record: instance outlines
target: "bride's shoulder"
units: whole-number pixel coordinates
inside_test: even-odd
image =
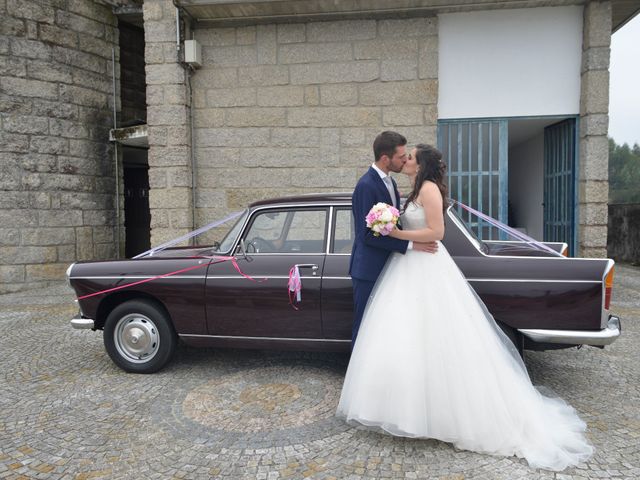
[[[437,184],[434,182],[430,180],[425,180],[422,185],[420,189],[420,193],[437,192],[439,192],[439,188]]]

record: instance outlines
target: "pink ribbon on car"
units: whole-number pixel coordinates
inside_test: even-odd
[[[213,265],[230,261],[237,272],[246,279],[256,282],[261,282],[266,280],[265,278],[261,279],[256,279],[244,273],[239,266],[235,257],[231,256],[197,256],[195,257],[185,257],[195,259],[199,258],[213,260],[209,262],[191,266],[168,273],[156,276],[131,283],[92,293],[78,298],[77,300],[81,300],[95,296],[108,293],[122,289],[146,283],[157,279],[164,278],[206,266]],[[218,259],[220,261],[212,261]]]

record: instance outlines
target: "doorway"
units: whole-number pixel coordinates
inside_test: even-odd
[[[450,197],[484,213],[540,241],[567,242],[571,253],[576,249],[576,197],[577,145],[575,116],[438,120],[438,146],[448,167],[447,177]],[[458,208],[458,213],[482,240],[507,240],[506,234],[486,224],[465,210]]]
[[[126,258],[131,258],[136,255],[150,249],[150,220],[149,197],[148,150],[143,148],[136,148],[123,146],[123,154],[124,200],[125,254]]]
[[[574,252],[576,237],[576,222],[575,218],[577,153],[576,117],[548,117],[544,118],[509,119],[509,161],[509,195],[508,199],[509,225],[540,241],[565,242],[569,245],[570,253]]]

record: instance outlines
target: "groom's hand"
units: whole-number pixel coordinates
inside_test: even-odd
[[[425,252],[430,253],[436,253],[438,249],[438,247],[437,242],[433,241],[434,242],[413,242],[413,250]]]

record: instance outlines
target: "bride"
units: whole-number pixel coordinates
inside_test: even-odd
[[[382,430],[397,436],[436,439],[452,443],[459,448],[482,453],[525,458],[532,467],[559,471],[587,460],[594,452],[584,435],[585,425],[573,408],[560,398],[543,395],[532,385],[520,355],[500,328],[440,242],[444,234],[444,214],[447,191],[443,180],[445,168],[440,151],[428,145],[420,144],[411,153],[402,171],[411,178],[413,189],[407,200],[401,219],[404,230],[394,230],[390,235],[400,239],[424,242],[437,240],[439,249],[433,255],[410,250],[404,255],[393,253],[389,258],[368,302],[347,371],[337,412],[338,417]]]

